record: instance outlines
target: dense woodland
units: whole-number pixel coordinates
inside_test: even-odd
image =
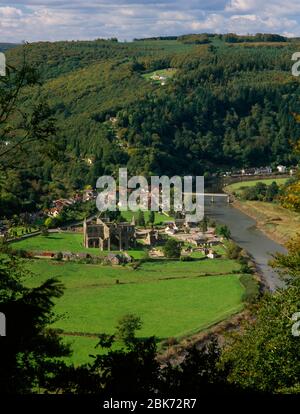
[[[120,166],[127,166],[131,173],[156,174],[213,174],[238,168],[280,164],[297,165],[297,156],[291,152],[300,135],[300,125],[296,122],[294,114],[299,112],[299,79],[291,75],[291,56],[299,47],[298,43],[275,35],[257,35],[249,39],[241,37],[232,43],[227,35],[189,35],[176,38],[138,41],[122,44],[115,39],[75,42],[35,43],[12,48],[6,52],[8,64],[18,70],[25,62],[35,72],[36,82],[27,82],[22,88],[15,109],[0,127],[2,147],[20,136],[20,128],[31,116],[39,101],[55,125],[51,138],[51,147],[43,142],[28,144],[26,150],[14,155],[13,168],[2,168],[0,182],[2,216],[23,209],[31,210],[47,207],[53,198],[68,194],[87,185],[95,185],[97,177],[105,173],[115,174]],[[145,75],[159,69],[176,68],[176,74],[163,85],[150,81]],[[2,90],[8,87],[1,83]]]

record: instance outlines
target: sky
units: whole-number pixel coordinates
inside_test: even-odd
[[[214,33],[221,33],[234,32],[240,34],[244,34],[261,32],[282,34],[286,36],[300,36],[300,0],[294,0],[153,0],[126,0],[105,1],[101,0],[72,0],[68,1],[54,0],[0,0],[0,42],[44,41],[90,39],[116,37],[120,40],[125,40],[129,41],[136,37],[145,37],[207,32]]]

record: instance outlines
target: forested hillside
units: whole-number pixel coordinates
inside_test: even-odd
[[[105,173],[114,174],[120,166],[128,166],[131,173],[186,174],[209,174],[236,168],[282,163],[290,165],[298,163],[291,150],[300,136],[300,127],[293,114],[300,112],[299,97],[300,88],[299,79],[291,75],[291,55],[300,49],[300,43],[280,37],[259,35],[255,38],[231,36],[194,35],[167,39],[142,40],[120,44],[116,39],[79,42],[38,43],[26,45],[26,61],[39,73],[40,83],[24,87],[18,103],[20,109],[25,112],[38,100],[48,103],[50,112],[57,128],[55,142],[59,156],[42,155],[30,150],[26,160],[22,158],[22,170],[11,170],[7,179],[1,181],[1,198],[9,201],[10,196],[18,194],[34,208],[47,205],[53,197],[68,193],[87,184],[94,185],[97,177]],[[8,64],[19,67],[23,60],[23,46],[7,51]],[[154,81],[155,71],[170,68],[175,69],[161,81]],[[9,124],[15,124],[18,118],[15,114]]]

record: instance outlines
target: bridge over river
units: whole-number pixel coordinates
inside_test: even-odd
[[[231,199],[229,194],[223,193],[207,193],[209,192],[203,193],[189,193],[185,192],[184,195],[189,195],[193,194],[194,196],[198,195],[201,196],[208,197],[212,200],[210,201],[213,202],[217,199],[220,198],[226,198],[227,202],[230,202]]]

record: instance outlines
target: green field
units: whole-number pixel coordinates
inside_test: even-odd
[[[64,339],[72,344],[73,353],[72,360],[76,364],[88,361],[88,355],[94,352],[98,334],[102,332],[113,333],[119,318],[128,312],[139,315],[144,323],[143,328],[139,333],[142,337],[154,335],[160,340],[170,337],[180,337],[203,329],[242,309],[242,297],[244,290],[239,280],[240,265],[235,261],[222,258],[215,260],[204,259],[196,255],[193,261],[157,259],[142,263],[136,270],[131,266],[110,266],[98,264],[84,264],[76,262],[63,262],[45,259],[24,261],[32,275],[27,277],[26,284],[30,287],[36,287],[50,277],[56,277],[66,286],[64,296],[56,301],[55,312],[62,317],[53,326],[64,331]],[[99,249],[86,249],[82,247],[82,234],[70,233],[53,233],[46,237],[41,235],[13,243],[12,247],[26,250],[87,252],[99,254]],[[138,257],[145,253],[141,249],[128,252]]]
[[[216,260],[197,260],[189,262],[159,260],[145,263],[137,270],[133,270],[130,266],[116,267],[97,265],[88,265],[41,260],[27,261],[27,268],[35,274],[27,279],[28,286],[36,286],[49,277],[57,276],[66,285],[65,295],[56,302],[55,310],[57,314],[63,315],[62,319],[56,322],[54,326],[64,330],[66,334],[76,333],[65,337],[67,341],[71,341],[74,352],[72,359],[75,363],[87,361],[88,355],[93,352],[97,337],[83,337],[84,334],[98,334],[102,332],[112,333],[120,317],[127,313],[134,313],[140,316],[144,322],[143,329],[139,332],[140,336],[156,335],[160,340],[172,336],[178,337],[201,330],[240,310],[242,306],[241,298],[244,290],[239,281],[239,275],[231,273],[239,270],[239,265],[232,261],[224,259]],[[229,273],[225,276],[218,276],[219,272]],[[203,276],[206,274],[215,274],[215,276]],[[120,283],[116,285],[116,278]]]
[[[191,278],[208,275],[217,275],[221,273],[228,274],[238,271],[240,267],[238,263],[228,259],[206,260],[197,260],[189,262],[184,262],[176,260],[160,260],[156,259],[152,261],[144,263],[136,270],[129,266],[111,266],[87,264],[81,264],[77,262],[63,262],[43,260],[31,260],[27,262],[27,268],[36,275],[28,280],[28,285],[34,286],[53,276],[57,277],[61,277],[67,288],[82,288],[94,286],[100,286],[105,287],[109,285],[115,285],[116,279],[119,279],[121,284],[134,283],[144,283],[156,281],[163,279],[186,278]]]
[[[227,190],[230,192],[238,192],[244,188],[248,187],[252,187],[256,185],[258,183],[263,183],[267,185],[269,185],[273,183],[271,182],[275,182],[279,185],[281,185],[285,184],[288,179],[289,178],[271,178],[269,179],[259,179],[247,181],[243,181],[232,184],[229,185],[225,187],[225,190]]]
[[[32,251],[68,252],[77,253],[89,253],[92,255],[105,256],[107,252],[102,252],[98,249],[92,248],[87,249],[83,245],[83,233],[66,232],[61,233],[51,233],[47,236],[39,235],[14,242],[10,244],[13,249]],[[157,225],[168,221],[172,221],[172,217],[161,213],[155,213],[155,225]],[[144,254],[144,248],[141,246],[129,250],[128,253],[136,259],[142,258]],[[139,213],[126,211],[122,213],[123,218],[130,222],[134,216],[136,219]],[[147,210],[144,215],[146,223],[149,221],[149,213]]]
[[[47,236],[39,235],[31,237],[18,241],[11,243],[11,247],[17,249],[22,249],[30,251],[51,251],[56,252],[60,251],[69,252],[67,251],[76,252],[90,252],[91,254],[95,254],[99,253],[99,249],[87,249],[83,247],[83,233],[69,233],[65,232],[63,233],[51,233]]]
[[[172,217],[165,214],[159,213],[160,212],[155,212],[155,217],[154,224],[157,225],[163,223],[167,221],[172,221],[173,219]],[[122,211],[121,214],[124,219],[129,222],[131,222],[131,221],[134,216],[136,220],[140,212],[124,211]],[[145,211],[144,214],[146,224],[149,220],[150,213],[149,211]]]
[[[51,233],[47,236],[39,235],[11,243],[10,246],[14,249],[30,251],[38,251],[61,252],[84,253],[89,253],[96,256],[103,256],[107,255],[107,252],[101,252],[100,249],[94,248],[90,248],[88,249],[83,246],[83,233],[69,233],[65,232],[63,233]],[[142,247],[130,250],[127,252],[132,256],[137,259],[143,257],[144,253],[144,249]]]

